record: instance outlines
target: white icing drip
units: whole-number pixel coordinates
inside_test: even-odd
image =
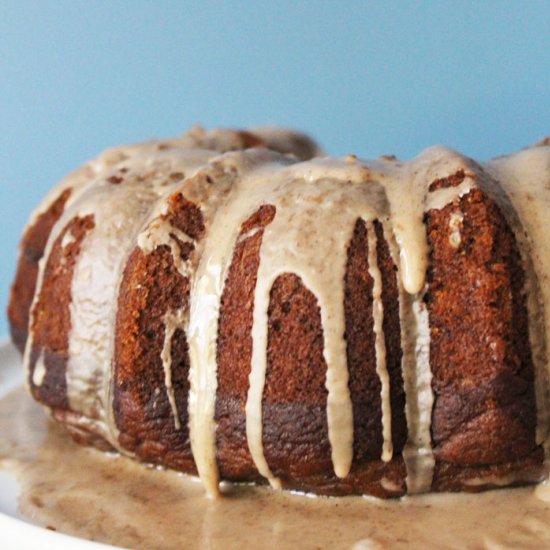
[[[189,352],[191,367],[190,371],[189,416],[189,425],[193,455],[199,474],[209,495],[218,495],[219,474],[217,469],[215,447],[215,425],[214,418],[217,383],[216,376],[216,350],[212,342],[216,340],[217,331],[218,303],[215,297],[211,297],[213,292],[221,292],[221,289],[211,286],[213,281],[221,279],[221,271],[212,267],[204,266],[205,274],[200,276],[194,286],[191,302],[189,330],[188,334]],[[200,321],[195,321],[196,309],[200,309]],[[207,323],[201,324],[207,318]]]
[[[276,207],[275,219],[265,228],[260,253],[260,262],[254,299],[253,348],[251,382],[247,403],[247,436],[252,455],[259,470],[273,481],[266,466],[262,450],[261,405],[266,366],[267,332],[267,311],[271,286],[278,276],[287,273],[296,274],[319,302],[324,342],[323,354],[327,365],[326,377],[328,434],[331,445],[333,466],[337,477],[345,477],[350,471],[353,455],[353,417],[348,385],[348,375],[344,334],[344,279],[347,260],[347,250],[356,220],[360,217],[372,219],[386,207],[381,187],[363,181],[347,182],[326,178],[320,179],[313,185],[305,179],[289,180],[285,174],[278,177],[271,175],[262,185],[265,203]],[[244,196],[259,185],[256,181],[250,181]],[[326,234],[327,227],[331,227],[330,235]]]
[[[420,292],[424,286],[428,252],[425,228],[423,218],[426,211],[433,208],[440,208],[466,193],[470,188],[472,183],[470,173],[474,165],[470,159],[442,146],[435,146],[425,150],[412,161],[402,162],[382,157],[373,161],[362,161],[351,155],[344,159],[316,159],[296,165],[292,168],[295,177],[302,177],[309,181],[332,177],[337,179],[354,181],[363,180],[375,181],[383,186],[389,205],[393,231],[400,250],[400,271],[405,290],[412,294]],[[466,176],[465,180],[460,186],[444,188],[429,194],[429,186],[433,181],[454,175],[462,170]]]
[[[397,282],[398,286],[399,319],[400,323],[400,340],[402,352],[401,368],[406,399],[405,411],[408,431],[408,440],[403,451],[403,458],[405,462],[407,473],[406,481],[408,493],[429,491],[432,475],[427,476],[421,467],[422,465],[418,459],[418,437],[411,438],[412,433],[417,433],[419,413],[417,385],[416,342],[417,335],[413,307],[414,297],[408,294],[405,290],[401,279],[398,274]],[[392,259],[395,265],[399,265],[399,249],[393,235],[384,223],[384,238],[389,248]],[[429,476],[429,483],[426,482]]]
[[[381,384],[381,399],[382,415],[383,437],[383,445],[381,458],[385,462],[392,460],[393,452],[391,417],[390,384],[389,376],[386,364],[386,354],[385,335],[383,329],[383,325],[384,313],[382,299],[382,287],[383,285],[381,273],[378,265],[377,250],[377,238],[373,223],[367,223],[368,249],[368,271],[373,280],[373,305],[372,305],[374,324],[376,361],[376,371],[379,377]]]
[[[441,209],[450,204],[456,201],[468,193],[471,189],[475,187],[477,180],[475,175],[466,173],[463,182],[457,186],[438,189],[429,193],[426,202],[426,211],[434,209]]]
[[[400,248],[400,269],[405,290],[411,294],[419,293],[424,286],[428,254],[426,232],[423,219],[425,211],[433,207],[426,205],[429,185],[435,180],[452,175],[465,167],[467,159],[452,151],[443,147],[432,147],[423,152],[415,160],[405,163],[380,160],[379,163],[391,166],[385,173],[382,179],[389,201],[394,233]],[[456,190],[448,189],[449,199],[454,199],[457,194]]]
[[[76,239],[72,231],[67,231],[63,237],[62,241],[61,242],[61,247],[64,248],[75,242]]]
[[[186,312],[181,309],[174,311],[168,310],[164,317],[163,323],[165,328],[165,332],[163,348],[161,353],[161,357],[163,368],[165,375],[165,385],[174,420],[176,430],[181,430],[181,424],[174,390],[172,382],[172,362],[171,343],[173,336],[178,328],[185,326]]]

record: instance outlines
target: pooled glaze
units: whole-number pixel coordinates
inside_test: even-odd
[[[161,550],[185,548],[191,550],[259,547],[281,550],[301,548],[346,549],[353,550],[429,548],[436,550],[443,549],[531,550],[550,547],[550,488],[546,485],[519,489],[492,491],[481,494],[432,494],[387,501],[358,497],[335,498],[317,497],[286,493],[248,485],[222,485],[223,499],[204,499],[204,492],[198,480],[174,472],[155,469],[126,458],[80,446],[71,441],[61,427],[47,420],[40,407],[19,390],[0,400],[0,469],[16,473],[20,486],[19,511],[28,521],[64,533],[127,548],[154,548]]]

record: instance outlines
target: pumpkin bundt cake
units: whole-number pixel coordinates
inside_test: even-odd
[[[434,146],[407,163],[388,156],[369,162],[354,157],[324,159],[310,138],[285,130],[215,131],[194,130],[178,139],[110,150],[67,177],[34,214],[25,232],[9,309],[13,340],[24,352],[30,392],[77,440],[180,471],[199,474],[209,493],[216,494],[220,480],[268,482],[273,486],[328,495],[363,494],[385,497],[431,491],[470,491],[543,480],[549,404],[546,342],[550,329],[550,251],[544,223],[549,209],[550,147],[542,145],[482,164],[445,148]]]

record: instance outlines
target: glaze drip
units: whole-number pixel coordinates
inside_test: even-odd
[[[185,314],[184,310],[180,309],[176,311],[169,310],[165,315],[164,320],[165,331],[163,348],[161,354],[162,363],[165,376],[165,385],[167,392],[170,405],[174,419],[175,428],[180,431],[181,423],[174,390],[172,383],[172,352],[171,354],[172,339],[177,329],[185,324]]]
[[[383,429],[383,447],[381,457],[383,461],[387,462],[391,460],[393,452],[391,421],[390,382],[386,364],[386,352],[385,337],[383,329],[383,319],[384,315],[382,299],[381,300],[383,282],[381,273],[378,266],[377,249],[377,240],[373,223],[367,223],[368,247],[368,253],[369,273],[374,281],[373,290],[373,309],[375,340],[376,362],[376,370],[381,382],[382,423]]]

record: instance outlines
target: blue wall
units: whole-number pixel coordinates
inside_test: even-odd
[[[29,212],[57,179],[108,145],[179,133],[193,124],[238,126],[269,123],[295,126],[313,133],[331,154],[355,153],[367,157],[387,153],[409,158],[428,145],[442,142],[473,156],[484,158],[525,146],[550,133],[550,2],[522,1],[429,2],[205,1],[47,1],[0,1],[0,235],[2,258],[0,274],[0,306],[5,309],[9,284],[14,271],[17,242]],[[0,335],[7,332],[6,321],[0,316]]]

